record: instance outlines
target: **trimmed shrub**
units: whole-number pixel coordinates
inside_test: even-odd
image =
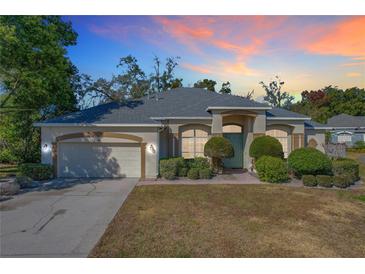
[[[214,171],[219,172],[222,170],[222,160],[226,158],[230,158],[234,156],[234,150],[233,146],[229,140],[223,137],[219,136],[214,136],[209,139],[206,143],[204,147],[204,155],[212,158],[212,163],[214,170]]]
[[[345,188],[351,185],[351,177],[347,175],[337,175],[333,176],[333,185],[339,188]]]
[[[14,163],[18,160],[17,159],[14,155],[9,149],[3,148],[0,151],[0,163]]]
[[[333,183],[332,176],[326,175],[317,175],[316,178],[316,180],[319,186],[325,187],[329,188],[333,186]]]
[[[161,159],[160,162],[160,176],[161,176],[166,179],[172,180],[176,178],[176,176],[180,176],[179,174],[183,174],[181,176],[186,176],[187,171],[185,170],[186,168],[186,163],[183,157],[172,157],[174,158]]]
[[[256,169],[260,180],[272,183],[278,183],[287,182],[289,178],[288,173],[288,171],[286,163],[281,159],[276,157],[268,156],[263,156],[257,160],[256,165]]]
[[[176,179],[177,169],[176,161],[175,161],[172,159],[164,159],[160,160],[160,176],[166,179],[171,180]]]
[[[208,158],[204,157],[195,157],[195,158],[190,160],[188,163],[189,168],[197,168],[199,169],[210,168],[210,164]]]
[[[352,159],[343,158],[341,159],[333,160],[332,163],[332,171],[334,175],[345,175],[350,177],[351,183],[353,183],[358,180],[359,180],[359,165],[356,161]]]
[[[196,180],[199,179],[200,175],[199,174],[200,170],[197,168],[191,168],[188,172],[187,174],[188,178],[192,180]]]
[[[212,173],[210,168],[202,168],[204,169],[200,169],[199,172],[199,178],[202,179],[211,179],[212,177]]]
[[[303,175],[327,175],[331,174],[331,162],[328,156],[316,149],[306,147],[308,148],[301,148],[297,149],[290,153],[288,159],[288,163],[289,169],[293,171],[295,175],[299,178]]]
[[[302,178],[303,184],[304,186],[313,187],[317,186],[317,184],[316,177],[313,175],[303,175]]]
[[[39,181],[44,180],[48,180],[53,178],[53,168],[52,166],[47,164],[31,163],[24,163],[26,164],[21,164],[19,167],[19,172],[21,176],[24,176],[32,178],[31,179]]]
[[[256,160],[260,158],[262,156],[270,156],[274,157],[283,158],[284,156],[283,149],[281,144],[276,138],[269,136],[261,136],[254,139],[250,146],[249,153],[250,157],[252,157]]]
[[[186,167],[182,167],[178,169],[177,174],[178,177],[186,177],[189,169]]]

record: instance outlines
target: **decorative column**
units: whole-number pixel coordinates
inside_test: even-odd
[[[212,136],[222,136],[223,134],[223,119],[221,114],[219,113],[213,113],[212,116],[212,125],[211,132]]]

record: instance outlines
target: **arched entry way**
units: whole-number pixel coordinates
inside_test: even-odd
[[[244,137],[243,132],[243,128],[241,125],[237,124],[227,124],[223,126],[223,137],[224,137],[229,140],[232,144],[234,149],[234,157],[227,159],[223,160],[223,164],[225,168],[229,168],[236,169],[243,168],[243,147],[244,149],[243,142]]]

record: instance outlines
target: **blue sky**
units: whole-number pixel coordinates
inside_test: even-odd
[[[261,81],[268,82],[277,74],[285,81],[285,90],[298,97],[302,90],[318,89],[328,85],[336,85],[343,88],[355,86],[365,88],[365,16],[66,16],[64,20],[71,20],[74,28],[79,35],[77,45],[69,48],[69,56],[82,73],[90,74],[94,78],[102,77],[109,78],[118,72],[117,65],[119,58],[131,54],[137,58],[142,68],[147,72],[152,72],[152,60],[155,54],[163,59],[169,56],[181,56],[180,64],[176,71],[176,76],[184,79],[184,85],[188,86],[200,79],[207,78],[216,80],[219,86],[224,81],[230,81],[234,94],[245,94],[254,88],[256,97],[262,96],[264,92],[258,83]]]

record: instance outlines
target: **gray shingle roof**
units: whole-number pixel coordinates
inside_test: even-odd
[[[345,128],[352,128],[365,127],[365,116],[353,116],[346,114],[341,114],[328,119],[327,124],[327,126],[334,128],[338,127]]]
[[[305,127],[308,128],[313,128],[311,129],[318,128],[325,128],[329,127],[325,124],[320,123],[313,121],[305,121]]]
[[[266,116],[273,119],[276,118],[282,118],[282,119],[286,118],[290,119],[294,118],[305,119],[309,119],[311,118],[302,114],[290,111],[285,109],[275,107],[271,109],[266,111]]]
[[[128,100],[122,103],[116,102],[108,103],[45,121],[44,124],[58,123],[65,124],[67,123],[84,124],[159,124],[158,121],[151,119],[151,117],[183,117],[192,118],[196,117],[207,118],[211,118],[211,114],[207,110],[208,107],[237,107],[258,108],[269,107],[268,105],[251,100],[238,96],[217,93],[198,88],[178,88],[158,94],[158,99],[144,97],[138,100]],[[286,117],[290,118],[297,117],[306,117],[306,116],[278,108],[275,108],[268,111],[268,116],[273,117]]]

